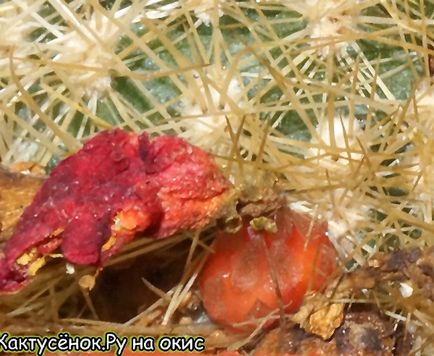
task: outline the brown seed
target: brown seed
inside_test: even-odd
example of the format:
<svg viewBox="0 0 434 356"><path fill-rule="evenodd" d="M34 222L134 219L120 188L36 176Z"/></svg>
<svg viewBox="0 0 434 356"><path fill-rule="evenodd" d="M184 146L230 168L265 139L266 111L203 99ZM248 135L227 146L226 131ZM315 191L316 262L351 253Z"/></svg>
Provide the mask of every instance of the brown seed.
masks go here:
<svg viewBox="0 0 434 356"><path fill-rule="evenodd" d="M431 77L433 77L434 75L434 57L433 55L429 55L429 72Z"/></svg>
<svg viewBox="0 0 434 356"><path fill-rule="evenodd" d="M95 277L91 275L83 275L79 280L79 284L82 289L91 290L94 288L95 284Z"/></svg>
<svg viewBox="0 0 434 356"><path fill-rule="evenodd" d="M430 53L429 55L428 53L428 66L430 77L434 77L434 54ZM434 47L432 45L428 45L428 50L429 48L430 52L434 50Z"/></svg>

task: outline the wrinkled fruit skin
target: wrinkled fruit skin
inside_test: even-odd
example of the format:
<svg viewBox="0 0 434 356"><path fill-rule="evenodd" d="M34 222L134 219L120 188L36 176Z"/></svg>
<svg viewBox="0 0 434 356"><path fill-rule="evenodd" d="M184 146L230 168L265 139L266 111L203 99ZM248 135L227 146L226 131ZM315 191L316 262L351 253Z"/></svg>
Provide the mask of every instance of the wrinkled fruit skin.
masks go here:
<svg viewBox="0 0 434 356"><path fill-rule="evenodd" d="M336 253L326 234L327 222L314 222L307 216L298 214L285 207L277 211L274 217L278 230L274 233L254 230L246 220L241 230L237 234L220 233L213 244L214 253L210 254L199 279L200 290L204 306L209 316L215 321L233 330L251 331L258 325L251 319L264 317L279 307L279 299L271 271L273 271L277 280L285 311L290 313L298 310L308 290L321 290L336 267ZM241 322L244 326L237 326Z"/></svg>
<svg viewBox="0 0 434 356"><path fill-rule="evenodd" d="M35 264L44 256L59 249L68 262L83 265L99 265L117 252L139 232L144 232L157 238L165 238L181 230L203 228L218 210L230 186L208 153L176 137L164 136L151 139L145 134L138 135L117 129L100 133L86 143L80 151L59 163L37 193L30 206L26 208L13 235L8 241L4 251L4 257L0 262L0 292L11 292L19 290L36 270Z"/></svg>

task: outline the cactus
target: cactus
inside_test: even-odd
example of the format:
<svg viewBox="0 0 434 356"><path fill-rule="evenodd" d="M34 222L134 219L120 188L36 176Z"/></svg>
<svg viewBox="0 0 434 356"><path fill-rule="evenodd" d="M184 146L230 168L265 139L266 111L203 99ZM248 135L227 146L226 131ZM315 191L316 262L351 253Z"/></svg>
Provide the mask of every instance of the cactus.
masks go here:
<svg viewBox="0 0 434 356"><path fill-rule="evenodd" d="M432 116L434 109L430 64L432 60L434 4L428 1L388 0L231 1L227 0L140 0L72 1L50 0L13 0L0 3L0 161L5 166L24 161L35 161L48 171L61 159L80 148L84 140L101 130L113 127L155 135L166 134L177 135L213 154L225 173L239 190L251 186L264 187L277 180L293 209L324 217L329 221L329 233L343 263L350 269L368 265L376 253L418 246L426 250L433 246L434 148ZM2 297L0 311L5 321L20 331L20 321L39 317L32 330L39 333L47 323L77 331L82 324L98 332L108 326L96 318L89 293L61 280L63 271L53 269L40 276L39 282L16 298ZM187 247L188 263L179 283L168 292L156 291L162 298L128 323L129 333L141 332L160 334L168 331L182 333L186 330L180 323L169 329L176 310L191 293L190 288L203 261L203 251L198 254L202 242L197 235L180 235L169 241L142 240L134 243L119 257L108 263L114 265L150 251L165 250L190 239L194 242ZM386 314L406 324L417 336L416 346L429 350L434 327L433 303L411 285L412 293L399 293L399 286L388 286L364 297L379 303ZM209 337L210 346L226 346L234 343L233 336ZM83 299L88 317L84 317L70 305L73 298ZM83 268L70 278L82 281L92 272ZM213 329L195 326L196 332L211 335ZM160 320L151 320L151 314L164 308ZM109 328L123 330L124 325L112 323ZM64 312L66 300L72 312Z"/></svg>

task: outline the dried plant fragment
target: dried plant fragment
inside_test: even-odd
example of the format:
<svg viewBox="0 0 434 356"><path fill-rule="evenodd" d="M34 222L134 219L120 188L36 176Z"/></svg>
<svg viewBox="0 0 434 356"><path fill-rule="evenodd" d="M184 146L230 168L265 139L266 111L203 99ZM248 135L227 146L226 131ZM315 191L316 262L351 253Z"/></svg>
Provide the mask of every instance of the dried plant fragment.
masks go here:
<svg viewBox="0 0 434 356"><path fill-rule="evenodd" d="M0 263L0 290L4 292L18 291L45 262L46 258L59 248L67 261L76 264L100 264L116 253L139 232L145 232L158 238L167 237L181 230L203 228L218 211L227 194L229 184L208 154L179 138L163 136L151 140L145 133L140 135L119 130L102 132L86 143L82 149L59 164L44 183L31 204L24 212L13 235L5 246L3 259Z"/></svg>
<svg viewBox="0 0 434 356"><path fill-rule="evenodd" d="M380 355L393 355L394 348L396 341L391 323L379 316L378 312L368 309L366 310L353 310L347 313L343 322L330 339L324 340L316 336L311 335L296 327L293 327L286 331L276 329L269 332L259 344L253 355L258 356L310 355L325 355L329 356L340 355L359 355L363 356Z"/></svg>
<svg viewBox="0 0 434 356"><path fill-rule="evenodd" d="M369 271L378 285L385 282L398 282L400 286L400 293L403 298L407 298L411 296L414 288L418 288L424 297L433 302L434 300L434 251L431 247L423 251L418 246L411 249L399 250L389 254L380 254L370 261L371 266Z"/></svg>
<svg viewBox="0 0 434 356"><path fill-rule="evenodd" d="M305 331L319 336L326 340L330 337L341 324L344 317L344 309L345 305L342 303L334 303L329 300L329 296L315 293L311 293L306 296L303 306L300 309L291 319L302 327Z"/></svg>
<svg viewBox="0 0 434 356"><path fill-rule="evenodd" d="M243 190L239 200L239 211L241 216L246 217L251 217L256 218L269 213L275 211L285 205L286 201L283 195L274 189L268 188L261 190L256 187L248 187Z"/></svg>
<svg viewBox="0 0 434 356"><path fill-rule="evenodd" d="M351 297L352 293L363 288L373 288L375 285L375 279L367 271L360 269L356 273L345 274L342 278L336 279L328 284L325 290L321 293L311 291L307 294L299 311L291 317L291 320L296 323L307 332L319 336L325 340L329 339L338 327L340 327L344 319L344 311L347 306L342 300L346 300Z"/></svg>

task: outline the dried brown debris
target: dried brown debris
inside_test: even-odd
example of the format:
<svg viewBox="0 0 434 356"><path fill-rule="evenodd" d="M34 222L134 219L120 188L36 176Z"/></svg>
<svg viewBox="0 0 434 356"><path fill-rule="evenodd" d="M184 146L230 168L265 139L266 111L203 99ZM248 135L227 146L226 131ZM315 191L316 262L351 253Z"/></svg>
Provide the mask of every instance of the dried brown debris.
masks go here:
<svg viewBox="0 0 434 356"><path fill-rule="evenodd" d="M325 340L330 338L338 327L342 324L344 317L344 310L345 304L333 302L332 298L334 293L334 297L348 297L350 290L347 288L340 288L344 284L340 284L337 288L329 288L323 293L310 293L306 296L302 306L298 312L290 318L291 320L296 323L307 332L319 336Z"/></svg>
<svg viewBox="0 0 434 356"><path fill-rule="evenodd" d="M342 325L336 330L330 339L324 340L319 337L309 334L299 328L294 327L285 332L280 329L275 329L268 333L258 345L253 355L256 356L279 356L292 354L303 355L325 355L330 356L339 355L343 356L348 355L370 356L383 355L396 355L395 350L396 338L394 334L393 326L391 322L379 315L379 313L373 309L359 308L355 308L345 315Z"/></svg>
<svg viewBox="0 0 434 356"><path fill-rule="evenodd" d="M298 312L291 317L291 320L296 323L307 332L319 336L325 340L329 339L335 331L342 323L344 319L344 310L348 305L342 301L349 299L354 292L362 288L373 288L375 285L375 280L365 271L362 270L356 274L346 274L342 277L328 284L325 290L321 292L311 292L306 295L302 306Z"/></svg>
<svg viewBox="0 0 434 356"><path fill-rule="evenodd" d="M370 261L370 267L365 271L369 273L370 277L375 279L376 283L385 282L401 282L416 287L425 298L434 301L434 249L430 248L422 250L419 246L405 250L399 250L395 252L387 254L382 254Z"/></svg>

